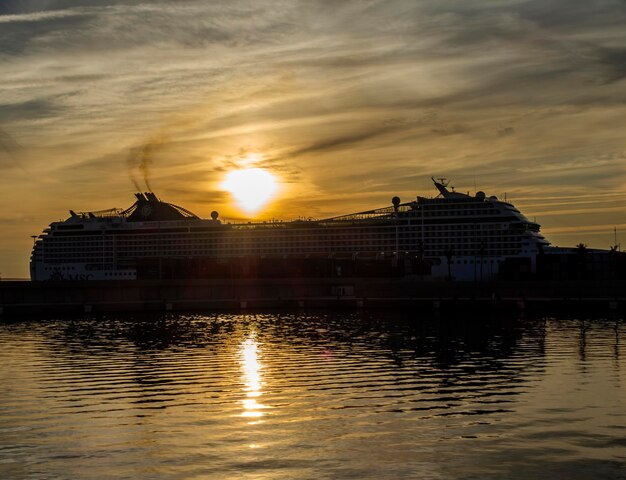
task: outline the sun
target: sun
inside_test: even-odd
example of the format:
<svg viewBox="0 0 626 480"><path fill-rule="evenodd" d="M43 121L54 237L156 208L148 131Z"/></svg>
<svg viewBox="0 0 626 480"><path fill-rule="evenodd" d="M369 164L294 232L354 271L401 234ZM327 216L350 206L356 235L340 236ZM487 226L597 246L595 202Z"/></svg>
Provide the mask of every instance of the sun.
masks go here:
<svg viewBox="0 0 626 480"><path fill-rule="evenodd" d="M274 176L266 170L259 168L248 168L229 172L222 184L222 188L230 192L244 211L251 212L255 212L265 205L271 198L277 190L277 184Z"/></svg>

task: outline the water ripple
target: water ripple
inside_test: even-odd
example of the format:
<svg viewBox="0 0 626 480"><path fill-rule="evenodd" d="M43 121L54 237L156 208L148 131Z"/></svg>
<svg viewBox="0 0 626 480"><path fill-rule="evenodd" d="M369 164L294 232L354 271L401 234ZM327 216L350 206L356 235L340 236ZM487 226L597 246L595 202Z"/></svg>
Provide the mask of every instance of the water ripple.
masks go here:
<svg viewBox="0 0 626 480"><path fill-rule="evenodd" d="M5 478L417 478L623 478L626 415L623 410L626 367L622 367L626 329L622 320L467 318L454 321L393 314L324 312L315 314L177 315L14 322L0 323L0 378L4 390L0 397L0 477Z"/></svg>

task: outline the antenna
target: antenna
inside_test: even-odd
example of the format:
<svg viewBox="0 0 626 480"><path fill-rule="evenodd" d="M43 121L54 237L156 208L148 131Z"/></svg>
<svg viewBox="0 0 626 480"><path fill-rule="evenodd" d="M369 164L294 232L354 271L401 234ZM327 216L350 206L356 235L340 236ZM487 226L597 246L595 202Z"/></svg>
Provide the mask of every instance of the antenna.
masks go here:
<svg viewBox="0 0 626 480"><path fill-rule="evenodd" d="M448 187L447 186L449 182L446 182L447 179L442 177L436 179L440 181L438 182L443 185L444 187Z"/></svg>

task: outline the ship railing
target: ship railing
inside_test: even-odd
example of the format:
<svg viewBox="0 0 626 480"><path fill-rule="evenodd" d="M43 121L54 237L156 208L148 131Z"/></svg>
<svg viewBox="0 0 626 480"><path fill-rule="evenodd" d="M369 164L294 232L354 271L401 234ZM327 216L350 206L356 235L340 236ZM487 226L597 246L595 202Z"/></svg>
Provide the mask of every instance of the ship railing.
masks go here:
<svg viewBox="0 0 626 480"><path fill-rule="evenodd" d="M124 210L116 208L112 208L114 209L109 209L105 210L89 212L78 212L77 215L86 218L94 218L92 217L101 218L111 218L123 216Z"/></svg>
<svg viewBox="0 0 626 480"><path fill-rule="evenodd" d="M397 210L392 206L351 214L328 218L320 221L320 223L344 221L367 220L374 218L379 218L383 219L395 217L397 213L406 213L414 210L415 201L409 203L399 205Z"/></svg>

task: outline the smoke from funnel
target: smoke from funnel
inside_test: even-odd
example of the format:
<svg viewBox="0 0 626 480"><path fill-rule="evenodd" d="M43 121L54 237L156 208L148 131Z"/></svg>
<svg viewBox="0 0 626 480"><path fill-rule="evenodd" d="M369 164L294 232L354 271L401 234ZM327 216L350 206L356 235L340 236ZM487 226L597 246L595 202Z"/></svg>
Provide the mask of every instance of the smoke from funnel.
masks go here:
<svg viewBox="0 0 626 480"><path fill-rule="evenodd" d="M166 138L162 135L150 139L142 145L138 147L131 148L127 160L127 165L129 172L129 176L137 191L142 191L137 175L141 177L148 191L153 191L150 182L151 169L153 162L154 152L165 144Z"/></svg>

